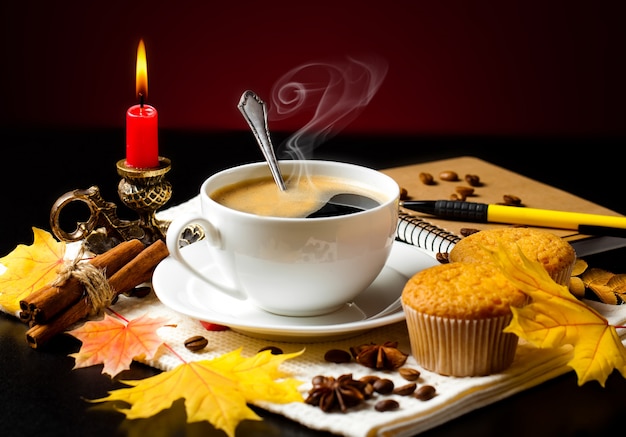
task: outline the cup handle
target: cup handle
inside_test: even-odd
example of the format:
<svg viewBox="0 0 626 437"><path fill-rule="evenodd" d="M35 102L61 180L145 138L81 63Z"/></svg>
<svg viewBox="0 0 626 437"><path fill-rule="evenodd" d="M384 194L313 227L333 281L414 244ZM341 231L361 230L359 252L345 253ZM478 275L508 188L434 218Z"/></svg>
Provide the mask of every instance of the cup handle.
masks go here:
<svg viewBox="0 0 626 437"><path fill-rule="evenodd" d="M234 276L234 272L228 272L227 276L230 276L231 282L236 285L229 285L218 282L206 276L184 258L179 243L182 234L186 227L193 224L201 226L204 230L207 243L217 249L220 249L222 245L221 237L219 231L211 222L204 218L194 215L176 217L169 225L166 235L166 244L170 255L183 266L198 277L218 290L232 297L242 300L247 299L247 295L242 291L241 287L236 287L238 282Z"/></svg>

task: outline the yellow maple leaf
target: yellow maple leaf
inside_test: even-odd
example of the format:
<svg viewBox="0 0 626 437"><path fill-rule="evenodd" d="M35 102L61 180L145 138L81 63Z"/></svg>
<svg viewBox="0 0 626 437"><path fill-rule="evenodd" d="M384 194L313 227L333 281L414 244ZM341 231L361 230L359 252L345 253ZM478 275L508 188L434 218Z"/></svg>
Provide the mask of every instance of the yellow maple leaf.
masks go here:
<svg viewBox="0 0 626 437"><path fill-rule="evenodd" d="M493 253L496 260L500 265L505 275L521 290L531 298L530 303L522 308L512 308L513 320L504 331L514 333L539 348L555 348L570 344L573 348L573 357L567 364L577 372L579 386L591 380L596 380L603 386L611 372L616 369L626 378L626 350L614 326L609 325L608 321L598 312L571 294L566 286L559 285L551 278L539 262L529 260L520 252L521 264L515 261L501 248Z"/></svg>
<svg viewBox="0 0 626 437"><path fill-rule="evenodd" d="M153 358L159 347L163 343L156 331L166 323L166 318L151 318L146 315L141 316L126 323L105 314L104 319L99 321L90 321L75 329L66 332L82 341L80 351L69 355L75 358L75 364L74 369L100 364L104 364L102 372L114 377L122 371L129 369L133 359L145 357L149 359Z"/></svg>
<svg viewBox="0 0 626 437"><path fill-rule="evenodd" d="M283 361L300 355L303 351L290 354L272 355L268 349L249 358L241 357L241 348L211 360L206 360L184 363L174 369L137 381L122 381L132 387L114 390L106 397L94 400L91 402L122 401L128 403L131 408L119 408L120 412L124 413L129 420L150 417L171 406L176 400L184 398L188 423L207 421L217 428L222 430L230 437L234 437L237 425L243 420L261 420L259 416L246 405L260 400L280 403L303 402L302 394L296 389L302 382L289 378L276 380L276 376L283 375L278 368Z"/></svg>
<svg viewBox="0 0 626 437"><path fill-rule="evenodd" d="M33 227L34 239L31 247L20 243L11 253L0 259L0 263L7 269L0 276L0 305L4 311L17 316L20 310L19 302L33 292L42 287L56 280L58 267L63 265L66 246L64 242L58 242L46 231Z"/></svg>

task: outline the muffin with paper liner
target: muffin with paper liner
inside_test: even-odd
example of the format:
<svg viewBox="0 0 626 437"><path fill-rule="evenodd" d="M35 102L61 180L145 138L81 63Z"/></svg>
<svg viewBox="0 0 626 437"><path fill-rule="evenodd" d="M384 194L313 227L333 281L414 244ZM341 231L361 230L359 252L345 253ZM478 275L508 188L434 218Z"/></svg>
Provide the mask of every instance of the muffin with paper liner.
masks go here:
<svg viewBox="0 0 626 437"><path fill-rule="evenodd" d="M519 340L515 334L502 332L513 318L511 307L521 307L527 303L527 296L513 285L495 265L463 262L455 262L431 267L417 273L407 281L401 296L407 324L412 354L419 365L427 370L450 376L483 376L503 371L512 364Z"/></svg>

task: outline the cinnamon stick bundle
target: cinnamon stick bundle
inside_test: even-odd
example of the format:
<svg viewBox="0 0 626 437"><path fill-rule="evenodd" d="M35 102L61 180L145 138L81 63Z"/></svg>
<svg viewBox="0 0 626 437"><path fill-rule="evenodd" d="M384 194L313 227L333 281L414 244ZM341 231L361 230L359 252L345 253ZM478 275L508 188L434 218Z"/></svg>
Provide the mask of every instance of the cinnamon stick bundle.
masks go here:
<svg viewBox="0 0 626 437"><path fill-rule="evenodd" d="M22 311L20 317L23 321L31 323L44 323L49 320L80 299L84 293L84 287L76 277L72 276L64 283L58 286L48 284L20 301L20 307ZM105 276L110 277L140 253L144 248L144 244L136 238L119 244L107 251L87 261L93 266L104 271Z"/></svg>
<svg viewBox="0 0 626 437"><path fill-rule="evenodd" d="M139 284L150 281L154 270L158 263L169 255L166 245L162 240L158 240L142 251L134 258L120 269L108 279L109 285L114 291L116 295L130 291ZM75 323L88 316L93 311L88 298L84 297L71 305L64 311L47 323L33 325L26 333L27 342L31 347L36 349L56 335L66 330Z"/></svg>

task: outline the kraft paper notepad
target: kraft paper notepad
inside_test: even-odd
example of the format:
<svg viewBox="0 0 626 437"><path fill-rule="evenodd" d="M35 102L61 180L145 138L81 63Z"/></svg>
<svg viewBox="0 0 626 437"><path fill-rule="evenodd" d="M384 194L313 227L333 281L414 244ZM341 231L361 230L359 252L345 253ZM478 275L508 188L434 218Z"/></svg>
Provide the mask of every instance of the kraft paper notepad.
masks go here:
<svg viewBox="0 0 626 437"><path fill-rule="evenodd" d="M400 186L407 190L409 199L418 200L449 200L459 186L469 187L464 175L477 175L482 185L474 188L474 194L465 200L489 204L502 203L505 195L512 195L521 199L522 207L578 212L604 215L621 216L614 211L552 186L542 183L475 157L465 156L448 159L381 170L395 179ZM511 226L507 224L479 223L440 219L436 217L403 209L398 227L398 238L433 252L448 252L461 236L461 228L482 229ZM581 234L576 231L545 228L570 242L580 257L626 246L626 238L601 236L597 237ZM444 181L439 178L439 174L445 171L453 171L459 175L459 181ZM434 185L426 185L420 180L419 173L430 173L435 181Z"/></svg>

